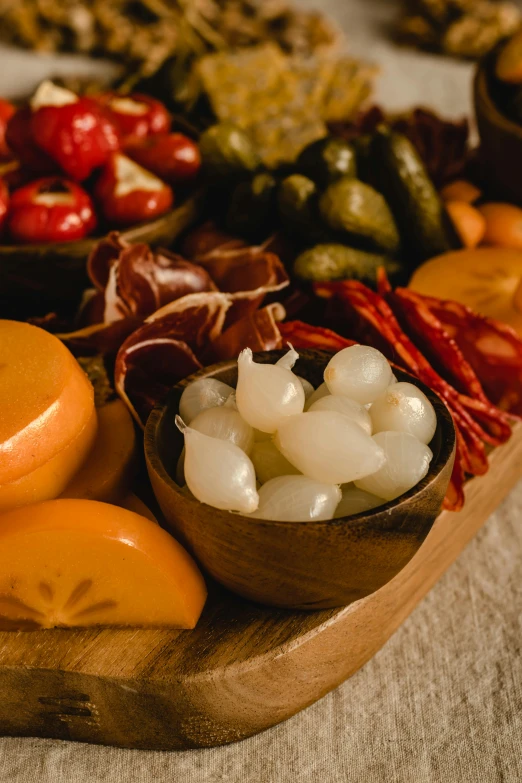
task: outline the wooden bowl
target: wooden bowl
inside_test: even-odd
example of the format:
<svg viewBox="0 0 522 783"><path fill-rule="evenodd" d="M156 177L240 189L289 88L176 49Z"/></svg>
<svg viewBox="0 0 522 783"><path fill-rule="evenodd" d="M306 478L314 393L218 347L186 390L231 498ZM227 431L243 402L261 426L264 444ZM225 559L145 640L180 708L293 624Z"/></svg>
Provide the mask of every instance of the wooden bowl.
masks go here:
<svg viewBox="0 0 522 783"><path fill-rule="evenodd" d="M317 609L346 605L376 591L394 577L416 553L429 532L439 512L449 482L454 458L455 436L452 420L447 408L431 390L405 373L397 373L399 379L411 381L425 392L436 410L438 425L431 447L434 455L428 474L417 486L397 499L382 505L374 511L329 521L307 522L279 522L254 519L216 509L192 499L174 480L176 465L184 442L174 423L183 389L196 378L213 377L235 386L237 379L237 361L229 361L205 369L178 384L171 392L165 405L156 408L150 415L145 432L145 451L149 474L155 494L170 529L194 554L204 568L219 582L239 595L263 604L294 609ZM306 350L301 352L295 371L316 386L322 382L324 369L333 353L324 351ZM256 354L256 361L273 363L283 354L282 350Z"/></svg>
<svg viewBox="0 0 522 783"><path fill-rule="evenodd" d="M74 242L33 245L0 245L0 312L3 317L24 317L43 314L53 309L69 305L73 309L78 302L82 292L89 284L86 272L86 258L101 237L97 236ZM168 247L182 231L198 217L203 198L202 192L196 192L179 206L154 220L134 226L121 232L122 237L131 242L143 242L156 246L160 245Z"/></svg>
<svg viewBox="0 0 522 783"><path fill-rule="evenodd" d="M498 198L522 204L522 127L503 113L494 100L492 88L495 82L494 63L498 51L494 51L479 63L476 70L474 82L474 103L476 119L481 142L482 153L481 158L488 181Z"/></svg>

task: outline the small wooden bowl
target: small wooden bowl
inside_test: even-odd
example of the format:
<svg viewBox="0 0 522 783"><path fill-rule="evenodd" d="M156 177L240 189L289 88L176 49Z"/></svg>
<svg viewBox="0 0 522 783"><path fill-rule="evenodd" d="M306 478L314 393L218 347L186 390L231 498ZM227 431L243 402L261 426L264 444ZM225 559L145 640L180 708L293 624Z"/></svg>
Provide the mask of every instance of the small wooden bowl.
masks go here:
<svg viewBox="0 0 522 783"><path fill-rule="evenodd" d="M452 419L446 407L431 390L405 373L397 373L399 378L415 383L428 397L436 410L438 427L431 445L434 456L427 476L412 490L371 512L329 521L311 522L277 522L254 519L216 509L192 499L174 480L176 465L183 446L183 439L174 422L183 389L196 378L213 377L235 386L237 381L237 361L228 361L205 369L178 384L171 392L165 405L154 409L149 418L145 434L145 451L150 479L156 496L170 529L195 555L204 568L219 582L234 592L260 603L293 609L317 609L346 605L376 591L394 577L416 553L429 532L439 512L449 481L454 460L455 434ZM333 353L324 351L306 350L301 352L295 371L317 387L322 382L324 369ZM282 350L256 354L256 361L273 363L283 354Z"/></svg>
<svg viewBox="0 0 522 783"><path fill-rule="evenodd" d="M492 86L494 82L494 64L497 51L495 50L477 65L474 82L474 103L476 119L481 142L482 160L489 183L495 191L496 197L516 203L522 204L522 127L503 113L494 100Z"/></svg>
<svg viewBox="0 0 522 783"><path fill-rule="evenodd" d="M33 245L0 245L0 311L3 317L10 315L21 317L45 313L68 304L73 308L89 283L86 273L86 259L101 237L97 236L74 242ZM179 206L154 220L134 226L121 232L122 237L131 242L143 242L156 246L160 245L168 247L182 231L198 217L203 198L202 192L196 192Z"/></svg>

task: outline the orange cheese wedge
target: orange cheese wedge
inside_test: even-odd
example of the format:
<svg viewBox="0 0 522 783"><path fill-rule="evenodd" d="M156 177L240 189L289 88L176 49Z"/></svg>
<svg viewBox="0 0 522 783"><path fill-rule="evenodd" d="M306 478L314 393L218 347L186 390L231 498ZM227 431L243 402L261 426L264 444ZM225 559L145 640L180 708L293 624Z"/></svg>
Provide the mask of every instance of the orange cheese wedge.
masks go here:
<svg viewBox="0 0 522 783"><path fill-rule="evenodd" d="M128 492L138 464L138 455L134 422L124 403L119 398L97 409L98 425L96 440L86 460L63 492L61 497L99 500L105 502L117 503Z"/></svg>
<svg viewBox="0 0 522 783"><path fill-rule="evenodd" d="M25 630L59 627L118 626L194 628L206 600L206 589L202 575L188 553L162 527L135 513L112 505L89 500L57 499L0 514L0 630Z"/></svg>
<svg viewBox="0 0 522 783"><path fill-rule="evenodd" d="M37 499L53 497L62 491L84 460L94 441L96 422L94 416L94 396L92 386L71 353L56 337L32 325L6 320L0 322L0 488L9 487L4 492L14 506Z"/></svg>

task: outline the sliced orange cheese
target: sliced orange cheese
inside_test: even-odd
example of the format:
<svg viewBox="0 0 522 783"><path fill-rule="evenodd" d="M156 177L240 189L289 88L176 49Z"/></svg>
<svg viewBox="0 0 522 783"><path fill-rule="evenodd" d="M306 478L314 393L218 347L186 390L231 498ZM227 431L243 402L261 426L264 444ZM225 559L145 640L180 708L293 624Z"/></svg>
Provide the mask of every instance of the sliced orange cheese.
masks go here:
<svg viewBox="0 0 522 783"><path fill-rule="evenodd" d="M202 575L188 553L162 528L140 515L116 506L89 500L58 499L13 510L0 516L0 630L64 627L117 626L194 628L206 600L206 588Z"/></svg>
<svg viewBox="0 0 522 783"><path fill-rule="evenodd" d="M98 431L93 447L84 463L63 492L61 497L98 500L115 503L130 491L130 486L137 467L138 456L135 427L132 418L122 400L115 400L97 409Z"/></svg>
<svg viewBox="0 0 522 783"><path fill-rule="evenodd" d="M88 422L80 433L64 448L53 457L35 470L13 481L0 485L0 513L16 507L49 499L59 496L72 479L85 458L92 450L97 434L97 412L93 410Z"/></svg>
<svg viewBox="0 0 522 783"><path fill-rule="evenodd" d="M94 396L92 386L71 353L56 337L35 326L19 322L0 320L0 486L13 482L35 471L72 443L88 425L94 409ZM78 462L73 469L78 469L93 441L85 443L85 453L77 453Z"/></svg>

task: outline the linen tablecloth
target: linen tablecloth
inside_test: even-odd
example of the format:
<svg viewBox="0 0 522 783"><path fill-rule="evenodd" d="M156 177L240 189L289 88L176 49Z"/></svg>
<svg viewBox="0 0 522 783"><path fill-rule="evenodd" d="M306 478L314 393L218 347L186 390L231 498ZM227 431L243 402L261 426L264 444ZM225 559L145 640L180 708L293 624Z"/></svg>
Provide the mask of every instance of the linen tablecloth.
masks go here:
<svg viewBox="0 0 522 783"><path fill-rule="evenodd" d="M48 740L0 738L0 783L8 783L284 783L515 783L522 780L522 487L521 483L390 641L362 670L324 699L287 722L249 740L223 748L173 753L122 750ZM348 34L353 52L376 60L384 70L378 86L378 99L395 110L417 103L433 106L450 117L470 113L471 66L435 57L395 49L386 39L386 29L394 10L386 0L317 0L316 5L335 16ZM17 54L16 68L0 69L0 94L13 93L13 72L27 90L42 76L42 62L36 68L31 60ZM48 72L70 69L70 59L48 62ZM13 56L3 51L0 60Z"/></svg>

